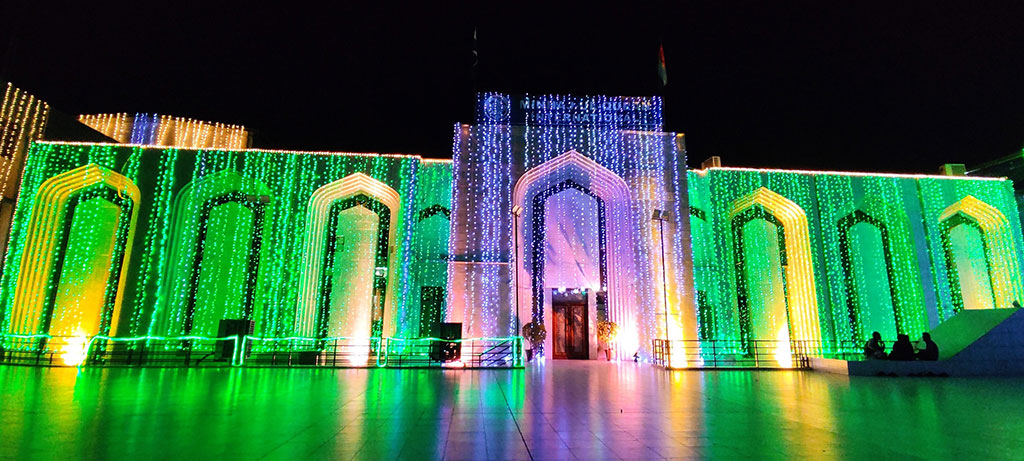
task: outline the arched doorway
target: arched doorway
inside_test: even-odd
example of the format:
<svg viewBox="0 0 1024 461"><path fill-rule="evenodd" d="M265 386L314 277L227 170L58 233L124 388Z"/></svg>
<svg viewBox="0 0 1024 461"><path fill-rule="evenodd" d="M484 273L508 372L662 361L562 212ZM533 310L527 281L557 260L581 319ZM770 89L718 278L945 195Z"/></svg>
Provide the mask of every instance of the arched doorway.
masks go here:
<svg viewBox="0 0 1024 461"><path fill-rule="evenodd" d="M355 173L317 189L310 199L306 220L302 273L300 281L296 329L301 337L341 337L363 341L388 335L395 328L387 319L393 302L395 263L392 256L401 205L398 193L383 183L362 173ZM347 306L349 300L356 305Z"/></svg>
<svg viewBox="0 0 1024 461"><path fill-rule="evenodd" d="M966 309L994 309L997 305L992 283L991 263L984 232L979 224L974 220L961 213L957 213L941 223L940 232L955 311Z"/></svg>
<svg viewBox="0 0 1024 461"><path fill-rule="evenodd" d="M531 206L532 222L542 224L534 227L530 236L531 244L530 262L532 274L532 301L531 318L544 320L545 305L550 305L551 318L547 320L551 337L551 356L555 359L590 359L590 334L597 321L606 320L607 272L607 226L604 200L572 179L566 179L547 188L534 195ZM549 227L560 232L562 238L552 239L546 234ZM588 294L591 289L595 291L592 306ZM550 290L551 299L545 304L545 294ZM595 242L597 252L587 251ZM574 216L565 216L569 210Z"/></svg>
<svg viewBox="0 0 1024 461"><path fill-rule="evenodd" d="M878 331L883 338L894 340L898 334L904 333L900 320L899 299L889 228L886 224L861 210L857 209L838 220L840 257L843 271L851 338L858 345L862 344L872 332Z"/></svg>
<svg viewBox="0 0 1024 461"><path fill-rule="evenodd" d="M224 319L258 320L259 278L264 246L263 241L268 229L273 202L269 188L259 182L244 177L232 170L222 170L191 182L182 188L173 202L171 256L165 282L169 294L162 304L164 308L154 325L158 334L212 336L218 333L220 321Z"/></svg>
<svg viewBox="0 0 1024 461"><path fill-rule="evenodd" d="M807 218L803 210L793 202L766 188L761 188L735 201L729 216L733 239L740 336L746 353L754 353L750 340L776 340L782 343L794 341L820 341L820 334Z"/></svg>
<svg viewBox="0 0 1024 461"><path fill-rule="evenodd" d="M365 194L360 193L334 202L331 206L327 228L326 245L321 264L316 325L316 337L320 339L329 337L378 338L382 337L383 315L383 303L387 287L386 269L388 265L389 256L391 211L379 201Z"/></svg>
<svg viewBox="0 0 1024 461"><path fill-rule="evenodd" d="M42 333L54 336L89 336L117 333L127 264L135 231L140 195L138 187L124 176L94 164L89 164L53 177L43 182L36 195L21 255L9 330L13 333Z"/></svg>
<svg viewBox="0 0 1024 461"><path fill-rule="evenodd" d="M1015 244L1008 221L999 210L972 196L967 196L946 209L939 217L939 232L954 313L967 309L1004 308L1012 307L1012 302L1022 300L1022 288Z"/></svg>
<svg viewBox="0 0 1024 461"><path fill-rule="evenodd" d="M629 234L633 221L629 190L624 180L613 172L575 151L569 151L527 171L516 183L513 190L513 209L523 210L523 215L514 219L516 277L519 282L516 311L527 313L528 320L544 324L549 332L544 345L532 345L536 351L551 349L554 337L552 319L553 302L556 295L564 298L563 317L575 316L582 321L569 323L568 328L586 327L588 357L596 358L596 321L606 319L616 322L622 332L616 354L631 354L639 346L642 317L639 313L638 279L634 264L634 251L647 251L633 247ZM547 204L558 194L580 203L589 203L595 229L593 246L596 272L592 286L570 287L549 287L545 285L544 246L548 236L544 234ZM585 301L586 316L584 321L579 305ZM569 288L576 288L572 294Z"/></svg>

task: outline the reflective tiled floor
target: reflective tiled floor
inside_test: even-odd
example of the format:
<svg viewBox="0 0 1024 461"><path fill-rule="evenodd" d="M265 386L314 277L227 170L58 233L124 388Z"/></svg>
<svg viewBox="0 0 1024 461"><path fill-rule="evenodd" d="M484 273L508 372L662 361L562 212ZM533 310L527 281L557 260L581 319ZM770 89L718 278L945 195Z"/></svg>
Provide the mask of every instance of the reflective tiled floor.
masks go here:
<svg viewBox="0 0 1024 461"><path fill-rule="evenodd" d="M0 367L0 459L436 459L612 459L709 458L789 459L800 458L945 459L1024 458L1024 379L850 378L806 372L665 371L634 363L555 362L521 371L240 369L230 370L133 369L83 370Z"/></svg>

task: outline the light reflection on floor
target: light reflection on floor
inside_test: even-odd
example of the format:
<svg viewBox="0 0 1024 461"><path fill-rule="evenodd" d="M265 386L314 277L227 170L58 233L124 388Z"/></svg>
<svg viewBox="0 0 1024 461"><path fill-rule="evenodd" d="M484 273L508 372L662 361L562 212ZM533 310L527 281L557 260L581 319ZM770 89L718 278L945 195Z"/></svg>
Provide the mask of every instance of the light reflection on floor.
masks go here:
<svg viewBox="0 0 1024 461"><path fill-rule="evenodd" d="M550 362L544 367L516 371L239 369L231 370L134 369L83 370L0 367L0 458L7 459L421 459L646 459L707 457L723 459L864 458L1019 458L1024 441L1024 379L849 378L805 372L666 371L634 363Z"/></svg>

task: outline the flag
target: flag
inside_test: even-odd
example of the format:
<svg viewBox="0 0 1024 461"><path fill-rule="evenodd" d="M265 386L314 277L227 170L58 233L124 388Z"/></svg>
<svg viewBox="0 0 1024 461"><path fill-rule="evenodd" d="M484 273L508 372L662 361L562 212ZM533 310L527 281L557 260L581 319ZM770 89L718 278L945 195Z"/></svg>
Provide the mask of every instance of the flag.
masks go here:
<svg viewBox="0 0 1024 461"><path fill-rule="evenodd" d="M474 69L478 67L479 61L479 56L477 38L477 29L478 28L474 27L473 34L473 43L472 47L473 65Z"/></svg>
<svg viewBox="0 0 1024 461"><path fill-rule="evenodd" d="M472 97L475 102L477 95L479 84L479 57L477 35L477 27L474 26L472 37L472 43L471 56L472 62L470 68L470 75L472 87Z"/></svg>
<svg viewBox="0 0 1024 461"><path fill-rule="evenodd" d="M666 65L663 44L659 42L659 52L658 73L662 87L666 86L668 82Z"/></svg>

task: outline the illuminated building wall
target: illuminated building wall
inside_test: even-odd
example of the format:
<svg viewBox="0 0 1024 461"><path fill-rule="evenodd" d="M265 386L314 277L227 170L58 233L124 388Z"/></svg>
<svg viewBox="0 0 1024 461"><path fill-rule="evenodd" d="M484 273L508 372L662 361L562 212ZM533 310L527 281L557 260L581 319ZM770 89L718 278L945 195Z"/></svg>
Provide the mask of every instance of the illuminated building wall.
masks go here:
<svg viewBox="0 0 1024 461"><path fill-rule="evenodd" d="M805 341L829 350L856 350L873 330L889 341L899 332L916 337L964 309L1006 308L1023 299L1021 226L1010 181L998 178L794 171L719 167L686 171L682 135L661 131L661 99L626 97L515 96L481 93L475 125L455 125L452 160L431 160L406 155L183 148L152 145L36 142L26 164L0 291L5 333L69 335L215 335L220 319L252 319L261 337L437 337L439 322L461 323L463 338L515 336L527 321L546 325L546 344L532 345L552 357L598 359L597 323L608 319L620 325L614 356L651 355L653 339L691 340L715 343L716 353L749 354L752 340ZM138 117L107 118L113 137L156 143L163 121L141 130Z"/></svg>
<svg viewBox="0 0 1024 461"><path fill-rule="evenodd" d="M0 104L0 182L0 230L0 254L5 252L11 226L26 154L32 142L43 137L50 109L47 103L7 83Z"/></svg>
<svg viewBox="0 0 1024 461"><path fill-rule="evenodd" d="M414 239L411 252L410 287L408 298L411 330L423 337L437 337L436 324L443 322L447 304L448 248L451 217L452 162L424 159L417 172L417 186L415 210Z"/></svg>
<svg viewBox="0 0 1024 461"><path fill-rule="evenodd" d="M693 235L696 292L702 339L783 339L824 341L825 346L857 351L873 330L889 340L901 332L916 337L965 308L1005 308L1024 297L1020 278L1021 234L1011 182L1003 179L948 176L882 175L726 168L689 171L690 222Z"/></svg>
<svg viewBox="0 0 1024 461"><path fill-rule="evenodd" d="M423 160L419 156L249 150L196 150L130 145L62 143L37 143L26 167L22 203L17 212L8 259L11 269L4 272L2 288L5 333L68 335L216 335L220 318L254 319L257 336L345 334L353 338L419 336L420 286L444 287L451 162Z"/></svg>
<svg viewBox="0 0 1024 461"><path fill-rule="evenodd" d="M79 115L80 122L121 143L198 149L202 148L223 149L244 149L249 147L249 135L244 126L203 121L187 118L153 114L138 114L116 113L105 114Z"/></svg>
<svg viewBox="0 0 1024 461"><path fill-rule="evenodd" d="M686 215L686 179L682 136L661 131L661 99L655 98L572 97L547 95L519 97L492 93L480 94L476 124L455 126L449 286L447 320L462 323L464 336L504 336L517 333L517 326L531 321L544 323L549 336L544 344L533 348L551 351L556 339L552 300L557 296L576 297L586 303L583 333L587 350L581 357L597 358L596 322L603 320L615 321L622 329L615 348L616 356L649 355L652 339L665 337L666 324L672 339L697 339L697 326L687 271L688 222L677 218ZM666 211L671 219L663 224L652 219L655 210ZM664 246L666 274L662 274L662 242Z"/></svg>

